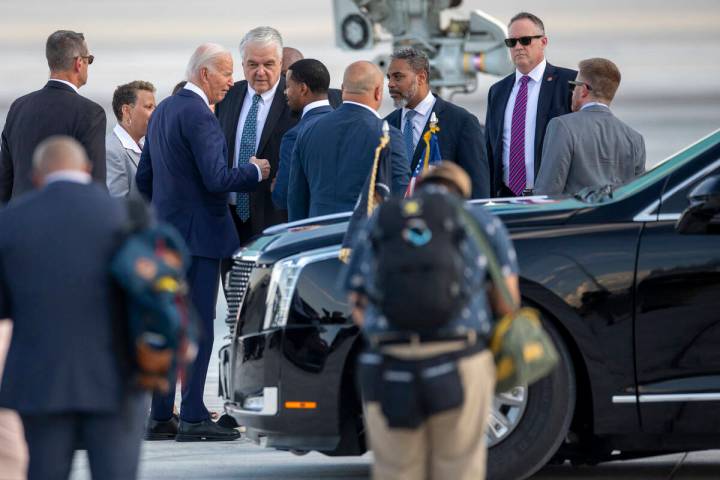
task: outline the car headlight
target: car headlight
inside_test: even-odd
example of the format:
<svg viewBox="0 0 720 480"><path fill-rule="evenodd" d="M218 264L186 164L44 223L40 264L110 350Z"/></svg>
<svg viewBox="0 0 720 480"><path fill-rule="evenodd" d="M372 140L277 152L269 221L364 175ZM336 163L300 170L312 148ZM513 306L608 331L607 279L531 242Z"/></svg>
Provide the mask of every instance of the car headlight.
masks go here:
<svg viewBox="0 0 720 480"><path fill-rule="evenodd" d="M266 312L262 328L267 329L286 326L294 292L299 278L304 267L309 264L338 257L340 246L334 246L315 250L292 256L275 263L272 270L270 283L266 300Z"/></svg>

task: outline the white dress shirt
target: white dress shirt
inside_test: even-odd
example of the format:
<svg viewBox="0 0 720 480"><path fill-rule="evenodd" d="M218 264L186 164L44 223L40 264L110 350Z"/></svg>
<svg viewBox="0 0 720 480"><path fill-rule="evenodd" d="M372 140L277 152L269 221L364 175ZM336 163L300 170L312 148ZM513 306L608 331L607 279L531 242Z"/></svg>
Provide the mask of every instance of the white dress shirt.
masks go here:
<svg viewBox="0 0 720 480"><path fill-rule="evenodd" d="M417 145L424 129L430 117L436 100L432 92L428 92L427 96L413 109L416 113L412 120L413 130L413 145ZM405 129L406 113L412 109L404 108L403 107L401 115L401 127L403 134Z"/></svg>
<svg viewBox="0 0 720 480"><path fill-rule="evenodd" d="M210 109L209 101L208 100L207 96L203 90L200 87L189 81L188 81L184 87L184 89L186 89L200 96L208 107Z"/></svg>
<svg viewBox="0 0 720 480"><path fill-rule="evenodd" d="M301 118L305 116L306 113L313 109L324 106L330 106L330 104L328 100L320 100L309 103L303 109L302 113Z"/></svg>
<svg viewBox="0 0 720 480"><path fill-rule="evenodd" d="M118 138L120 142L123 147L132 151L138 154L142 154L142 145L144 142L144 137L140 139L140 144L136 143L129 134L120 124L116 124L113 130L114 135Z"/></svg>
<svg viewBox="0 0 720 480"><path fill-rule="evenodd" d="M382 117L378 114L379 113L369 106L358 102L344 100L342 104L350 104L359 106L364 108L372 112L377 118L382 119Z"/></svg>
<svg viewBox="0 0 720 480"><path fill-rule="evenodd" d="M48 80L52 81L57 82L70 86L75 92L79 94L79 90L77 86L65 80L51 78Z"/></svg>
<svg viewBox="0 0 720 480"><path fill-rule="evenodd" d="M534 186L534 159L534 148L538 101L542 80L547 63L544 58L528 75L531 79L528 83L527 102L525 128L525 154L526 176L526 188L531 190ZM515 82L506 106L504 119L503 138L503 179L506 186L509 180L509 163L512 119L515 101L519 89L520 79L525 75L516 70L515 75Z"/></svg>
<svg viewBox="0 0 720 480"><path fill-rule="evenodd" d="M60 181L83 184L91 184L92 179L89 173L77 170L59 170L47 175L44 180L44 184L47 185Z"/></svg>
<svg viewBox="0 0 720 480"><path fill-rule="evenodd" d="M265 122L269 113L279 82L279 81L269 90L264 93L260 94L260 99L258 105L256 128L255 147L256 153L261 138ZM233 166L237 168L241 141L243 131L245 122L252 104L253 98L256 92L248 82L247 91L243 101L237 128L236 133Z"/></svg>

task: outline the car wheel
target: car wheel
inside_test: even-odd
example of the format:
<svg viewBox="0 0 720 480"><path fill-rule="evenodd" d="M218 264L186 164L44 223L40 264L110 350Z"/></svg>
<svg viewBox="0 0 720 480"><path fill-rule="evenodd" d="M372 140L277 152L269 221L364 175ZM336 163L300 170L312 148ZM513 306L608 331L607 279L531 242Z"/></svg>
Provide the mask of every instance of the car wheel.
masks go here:
<svg viewBox="0 0 720 480"><path fill-rule="evenodd" d="M528 387L519 385L507 392L496 395L487 430L488 451L488 477L497 480L517 480L527 478L545 465L557 450L566 437L574 412L576 393L575 377L571 357L558 332L549 322L543 321L544 327L553 340L559 354L560 362L551 374Z"/></svg>

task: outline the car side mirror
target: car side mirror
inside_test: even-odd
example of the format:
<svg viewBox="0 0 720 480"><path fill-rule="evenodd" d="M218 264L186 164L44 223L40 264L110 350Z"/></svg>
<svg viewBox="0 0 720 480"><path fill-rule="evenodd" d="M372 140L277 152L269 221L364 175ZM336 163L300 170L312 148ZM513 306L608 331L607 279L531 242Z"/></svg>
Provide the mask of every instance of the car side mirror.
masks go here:
<svg viewBox="0 0 720 480"><path fill-rule="evenodd" d="M706 179L696 186L691 192L688 197L690 205L682 214L676 225L676 229L679 233L686 234L701 234L712 233L716 234L720 233L720 174Z"/></svg>

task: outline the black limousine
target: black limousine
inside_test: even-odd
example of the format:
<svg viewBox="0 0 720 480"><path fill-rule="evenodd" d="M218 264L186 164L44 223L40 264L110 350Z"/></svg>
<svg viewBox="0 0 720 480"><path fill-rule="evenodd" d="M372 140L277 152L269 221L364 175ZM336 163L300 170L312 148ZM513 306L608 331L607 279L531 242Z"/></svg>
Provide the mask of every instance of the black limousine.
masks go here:
<svg viewBox="0 0 720 480"><path fill-rule="evenodd" d="M719 130L651 169L630 183L617 189L601 188L576 198L526 197L476 203L500 216L510 231L518 253L523 303L537 308L562 357L559 367L549 376L531 386L520 385L496 396L487 435L489 445L488 476L494 479L516 479L528 476L549 462L591 463L680 451L720 448L720 241L719 237L720 173L720 134ZM345 294L337 288L338 252L349 214L341 214L273 227L236 254L229 280L229 343L220 350L220 394L225 398L225 411L246 427L247 437L263 446L300 453L315 450L331 455L356 455L365 452L361 405L354 377L356 357L363 343L357 328L351 323Z"/></svg>

